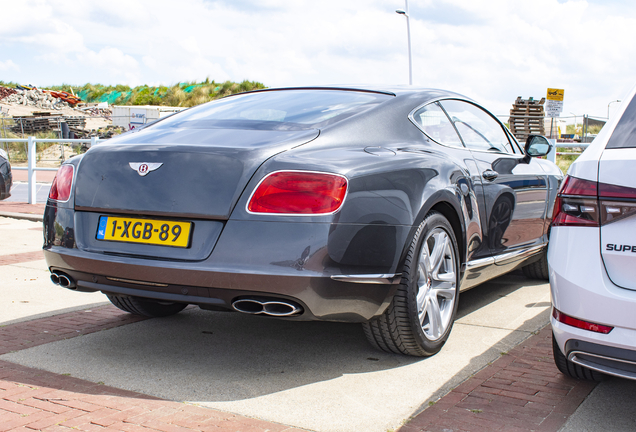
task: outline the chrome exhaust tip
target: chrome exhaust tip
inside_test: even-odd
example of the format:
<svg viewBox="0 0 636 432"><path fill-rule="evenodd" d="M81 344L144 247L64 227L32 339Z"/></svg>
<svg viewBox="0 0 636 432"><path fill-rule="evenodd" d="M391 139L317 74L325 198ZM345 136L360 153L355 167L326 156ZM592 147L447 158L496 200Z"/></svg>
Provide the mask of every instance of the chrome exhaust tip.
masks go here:
<svg viewBox="0 0 636 432"><path fill-rule="evenodd" d="M292 303L280 300L270 300L246 299L240 299L233 302L232 306L236 311L254 315L259 315L259 314L278 317L283 317L290 316L302 313L303 309L299 306Z"/></svg>
<svg viewBox="0 0 636 432"><path fill-rule="evenodd" d="M269 301L264 303L263 304L263 313L267 315L283 317L284 316L290 316L298 313L302 311L302 309L294 304L285 302L277 301Z"/></svg>
<svg viewBox="0 0 636 432"><path fill-rule="evenodd" d="M50 277L52 282L65 288L73 290L77 287L73 279L69 276L63 273L57 272L53 272Z"/></svg>
<svg viewBox="0 0 636 432"><path fill-rule="evenodd" d="M58 275L59 281L59 285L65 288L67 288L71 285L71 281L66 275L60 274Z"/></svg>
<svg viewBox="0 0 636 432"><path fill-rule="evenodd" d="M264 312L264 308L261 302L254 300L246 299L242 299L233 302L232 304L233 308L239 312L250 314L260 314Z"/></svg>

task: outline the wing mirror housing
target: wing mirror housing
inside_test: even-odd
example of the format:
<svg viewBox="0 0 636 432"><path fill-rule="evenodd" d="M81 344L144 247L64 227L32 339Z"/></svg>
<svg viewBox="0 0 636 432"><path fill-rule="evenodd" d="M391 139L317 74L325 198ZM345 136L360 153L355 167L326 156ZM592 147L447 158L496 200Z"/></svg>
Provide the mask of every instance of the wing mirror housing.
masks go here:
<svg viewBox="0 0 636 432"><path fill-rule="evenodd" d="M539 135L529 135L526 141L525 147L524 149L526 154L523 160L524 163L529 163L532 157L539 157L546 156L552 150L552 146L548 140L548 139L543 136Z"/></svg>

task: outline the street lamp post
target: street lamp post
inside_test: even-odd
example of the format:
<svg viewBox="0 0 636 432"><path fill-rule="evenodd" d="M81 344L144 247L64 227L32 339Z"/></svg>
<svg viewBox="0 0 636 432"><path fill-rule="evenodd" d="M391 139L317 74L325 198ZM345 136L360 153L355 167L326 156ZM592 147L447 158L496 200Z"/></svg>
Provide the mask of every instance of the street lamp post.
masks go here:
<svg viewBox="0 0 636 432"><path fill-rule="evenodd" d="M612 101L608 103L608 110L607 117L609 121L610 107L610 106L612 103L621 102L621 100L614 100L616 101Z"/></svg>
<svg viewBox="0 0 636 432"><path fill-rule="evenodd" d="M412 62L411 45L410 28L409 15L408 0L405 0L405 10L399 9L395 12L406 17L407 28L408 46L409 70L409 85L412 85Z"/></svg>

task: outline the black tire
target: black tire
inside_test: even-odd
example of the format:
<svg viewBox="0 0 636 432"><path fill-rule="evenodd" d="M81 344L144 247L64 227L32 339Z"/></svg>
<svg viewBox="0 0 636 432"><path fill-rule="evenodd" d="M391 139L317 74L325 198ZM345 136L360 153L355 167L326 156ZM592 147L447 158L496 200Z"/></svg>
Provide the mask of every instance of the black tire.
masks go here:
<svg viewBox="0 0 636 432"><path fill-rule="evenodd" d="M130 296L125 296L111 295L107 294L107 296L113 305L122 310L129 313L149 317L165 317L177 314L189 305L182 303L162 302Z"/></svg>
<svg viewBox="0 0 636 432"><path fill-rule="evenodd" d="M440 351L450 334L457 310L459 291L459 256L457 242L451 225L442 214L432 210L426 217L417 230L411 242L402 273L402 279L396 294L383 314L363 324L364 333L371 345L380 350L388 352L422 357L433 355ZM439 243L441 249L437 254L438 264L433 263L432 271L425 268L432 262L430 252L437 252L436 247Z"/></svg>
<svg viewBox="0 0 636 432"><path fill-rule="evenodd" d="M532 279L549 280L549 273L547 255L547 250L542 253L541 259L525 266L521 268L523 272L526 277Z"/></svg>
<svg viewBox="0 0 636 432"><path fill-rule="evenodd" d="M554 362L561 373L572 378L599 382L605 380L607 376L601 373L576 364L568 360L560 350L553 334L552 337L552 342Z"/></svg>

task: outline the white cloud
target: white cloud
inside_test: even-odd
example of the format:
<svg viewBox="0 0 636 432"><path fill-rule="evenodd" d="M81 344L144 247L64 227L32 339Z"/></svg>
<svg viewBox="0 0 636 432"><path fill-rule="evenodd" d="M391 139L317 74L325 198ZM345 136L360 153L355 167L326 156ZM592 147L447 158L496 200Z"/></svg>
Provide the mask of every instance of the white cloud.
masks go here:
<svg viewBox="0 0 636 432"><path fill-rule="evenodd" d="M270 86L346 83L373 83L405 84L408 79L405 18L393 12L404 7L404 0L192 0L183 0L177 4L167 0L80 2L69 0L25 0L7 3L5 11L11 18L0 27L0 48L26 71L29 61L45 67L28 69L33 81L52 84L64 82L117 84L174 83L189 80L258 80ZM624 2L588 0L535 0L531 2L512 2L504 0L410 0L410 10L415 84L459 91L484 103L497 113L505 114L517 96L543 97L548 86L565 88L565 111L602 115L609 101L621 98L634 82L630 72L636 67L636 44L631 33L636 24L636 7ZM7 59L2 64L11 80L21 81L21 71L7 65Z"/></svg>
<svg viewBox="0 0 636 432"><path fill-rule="evenodd" d="M11 59L9 59L5 61L0 61L0 71L10 71L8 70L20 71L20 70L19 66L14 63Z"/></svg>

